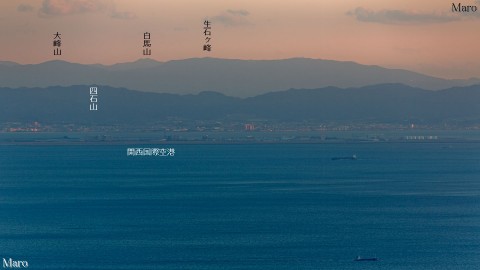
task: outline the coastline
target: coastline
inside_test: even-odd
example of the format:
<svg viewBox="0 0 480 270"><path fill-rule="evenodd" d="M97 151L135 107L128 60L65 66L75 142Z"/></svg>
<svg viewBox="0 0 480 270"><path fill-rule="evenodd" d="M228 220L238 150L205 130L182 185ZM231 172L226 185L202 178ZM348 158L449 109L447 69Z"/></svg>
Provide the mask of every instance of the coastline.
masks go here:
<svg viewBox="0 0 480 270"><path fill-rule="evenodd" d="M440 143L444 144L461 143L480 143L480 130L427 130L382 130L354 131L330 131L326 132L310 131L288 131L266 132L0 132L0 145L189 145L212 145L217 144L221 145L266 144L334 144L385 143Z"/></svg>
<svg viewBox="0 0 480 270"><path fill-rule="evenodd" d="M239 140L232 141L220 140L203 141L201 140L171 141L145 140L127 140L105 141L34 141L0 141L0 146L28 146L57 146L80 145L151 145L240 145L263 144L276 144L280 145L289 144L385 144L389 143L402 144L423 144L425 143L432 144L436 143L441 144L474 143L480 143L480 139L475 140L471 139L447 139L443 140L429 140L419 141L397 140L384 140L380 141L366 140L297 140Z"/></svg>

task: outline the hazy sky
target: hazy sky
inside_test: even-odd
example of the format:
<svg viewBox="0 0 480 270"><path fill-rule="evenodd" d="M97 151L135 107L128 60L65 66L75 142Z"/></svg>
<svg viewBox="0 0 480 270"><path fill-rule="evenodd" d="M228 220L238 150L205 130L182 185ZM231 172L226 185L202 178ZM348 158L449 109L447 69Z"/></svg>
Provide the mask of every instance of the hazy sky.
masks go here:
<svg viewBox="0 0 480 270"><path fill-rule="evenodd" d="M143 32L151 32L152 59L162 61L195 57L210 57L244 59L280 59L298 57L352 61L360 63L413 70L432 75L448 78L480 77L480 10L473 14L452 13L452 2L440 0L331 0L174 0L3 0L0 4L0 59L27 64L57 59L86 64L100 63L107 64L133 61L143 57ZM207 18L212 22L212 52L204 52L203 20ZM62 57L53 56L53 34L59 31L62 35ZM480 5L480 0L464 0L463 5Z"/></svg>

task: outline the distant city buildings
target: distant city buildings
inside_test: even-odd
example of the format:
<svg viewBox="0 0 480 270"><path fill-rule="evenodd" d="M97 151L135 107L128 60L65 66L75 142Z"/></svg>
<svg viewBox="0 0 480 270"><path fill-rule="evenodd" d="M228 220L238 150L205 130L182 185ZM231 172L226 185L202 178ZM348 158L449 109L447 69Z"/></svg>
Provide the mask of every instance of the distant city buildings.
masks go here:
<svg viewBox="0 0 480 270"><path fill-rule="evenodd" d="M176 133L189 132L211 132L215 133L220 132L308 132L315 131L320 133L333 131L337 132L356 131L412 131L411 124L377 123L332 123L302 122L286 122L262 120L252 121L247 122L239 120L225 120L221 121L215 120L190 120L175 118L170 118L154 123L95 124L65 123L45 123L37 121L33 122L0 122L0 132L105 132L109 131L128 132L172 132ZM480 130L480 124L462 125L447 125L440 123L437 125L416 125L414 129L418 131L427 130L431 130L430 134L423 135L421 134L404 134L400 136L404 140L435 140L439 139L438 134L435 130Z"/></svg>
<svg viewBox="0 0 480 270"><path fill-rule="evenodd" d="M254 124L245 124L244 127L245 127L245 131L251 131L255 130L255 128Z"/></svg>
<svg viewBox="0 0 480 270"><path fill-rule="evenodd" d="M438 140L438 136L406 136L405 139L408 140Z"/></svg>

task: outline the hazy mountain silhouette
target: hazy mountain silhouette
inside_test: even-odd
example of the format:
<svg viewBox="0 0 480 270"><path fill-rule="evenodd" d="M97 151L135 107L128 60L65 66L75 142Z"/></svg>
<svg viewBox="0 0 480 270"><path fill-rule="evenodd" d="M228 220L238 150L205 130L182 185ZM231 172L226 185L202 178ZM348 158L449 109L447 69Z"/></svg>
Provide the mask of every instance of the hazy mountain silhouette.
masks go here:
<svg viewBox="0 0 480 270"><path fill-rule="evenodd" d="M109 66L99 65L85 65L70 63L62 61L52 61L34 65L14 65L0 62L0 87L39 87L99 84L160 93L192 94L207 90L222 93L226 95L240 97L250 97L280 89L299 88L306 88L310 89L331 86L345 88L387 83L399 83L430 90L437 90L457 86L464 86L480 82L476 79L468 80L446 80L404 70L394 69L388 69L376 66L368 66L350 62L297 58L282 60L234 60L206 58L189 59L165 62L143 59L130 63L123 63Z"/></svg>
<svg viewBox="0 0 480 270"><path fill-rule="evenodd" d="M10 61L0 61L0 66L16 66L20 65L20 64Z"/></svg>
<svg viewBox="0 0 480 270"><path fill-rule="evenodd" d="M134 91L103 86L98 87L98 111L89 111L89 86L54 87L44 88L22 88L16 89L0 88L0 122L28 122L32 121L92 124L98 123L119 124L160 122L168 117L176 117L193 120L218 120L235 118L240 120L259 119L286 121L302 121L306 120L330 122L357 122L398 123L441 123L447 121L455 121L480 122L480 86L460 87L437 91L430 91L399 84L386 84L357 88L342 89L333 87L309 90L303 89L274 92L249 98L230 97L216 92L204 92L194 95L163 94Z"/></svg>

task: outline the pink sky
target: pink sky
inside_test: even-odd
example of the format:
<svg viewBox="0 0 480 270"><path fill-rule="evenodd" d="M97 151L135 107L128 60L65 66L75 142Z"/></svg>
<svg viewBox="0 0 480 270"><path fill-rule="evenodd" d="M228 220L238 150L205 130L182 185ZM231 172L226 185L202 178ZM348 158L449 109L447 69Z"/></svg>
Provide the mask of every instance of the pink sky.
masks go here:
<svg viewBox="0 0 480 270"><path fill-rule="evenodd" d="M29 64L57 59L86 64L98 63L105 64L134 61L142 57L143 33L149 31L152 37L152 59L163 61L196 57L210 57L244 59L278 59L302 57L348 61L394 68L406 69L446 78L459 78L480 77L480 32L480 11L474 14L451 13L451 2L434 0L419 1L405 0L367 0L363 1L353 0L332 1L316 0L208 0L204 1L190 0L165 1L161 0L22 0L9 0L0 2L0 33L1 41L0 60ZM207 53L202 50L204 39L202 26L205 17L212 21L212 52ZM53 56L52 37L58 30L62 35L62 57ZM462 1L466 5L480 5L478 0Z"/></svg>

